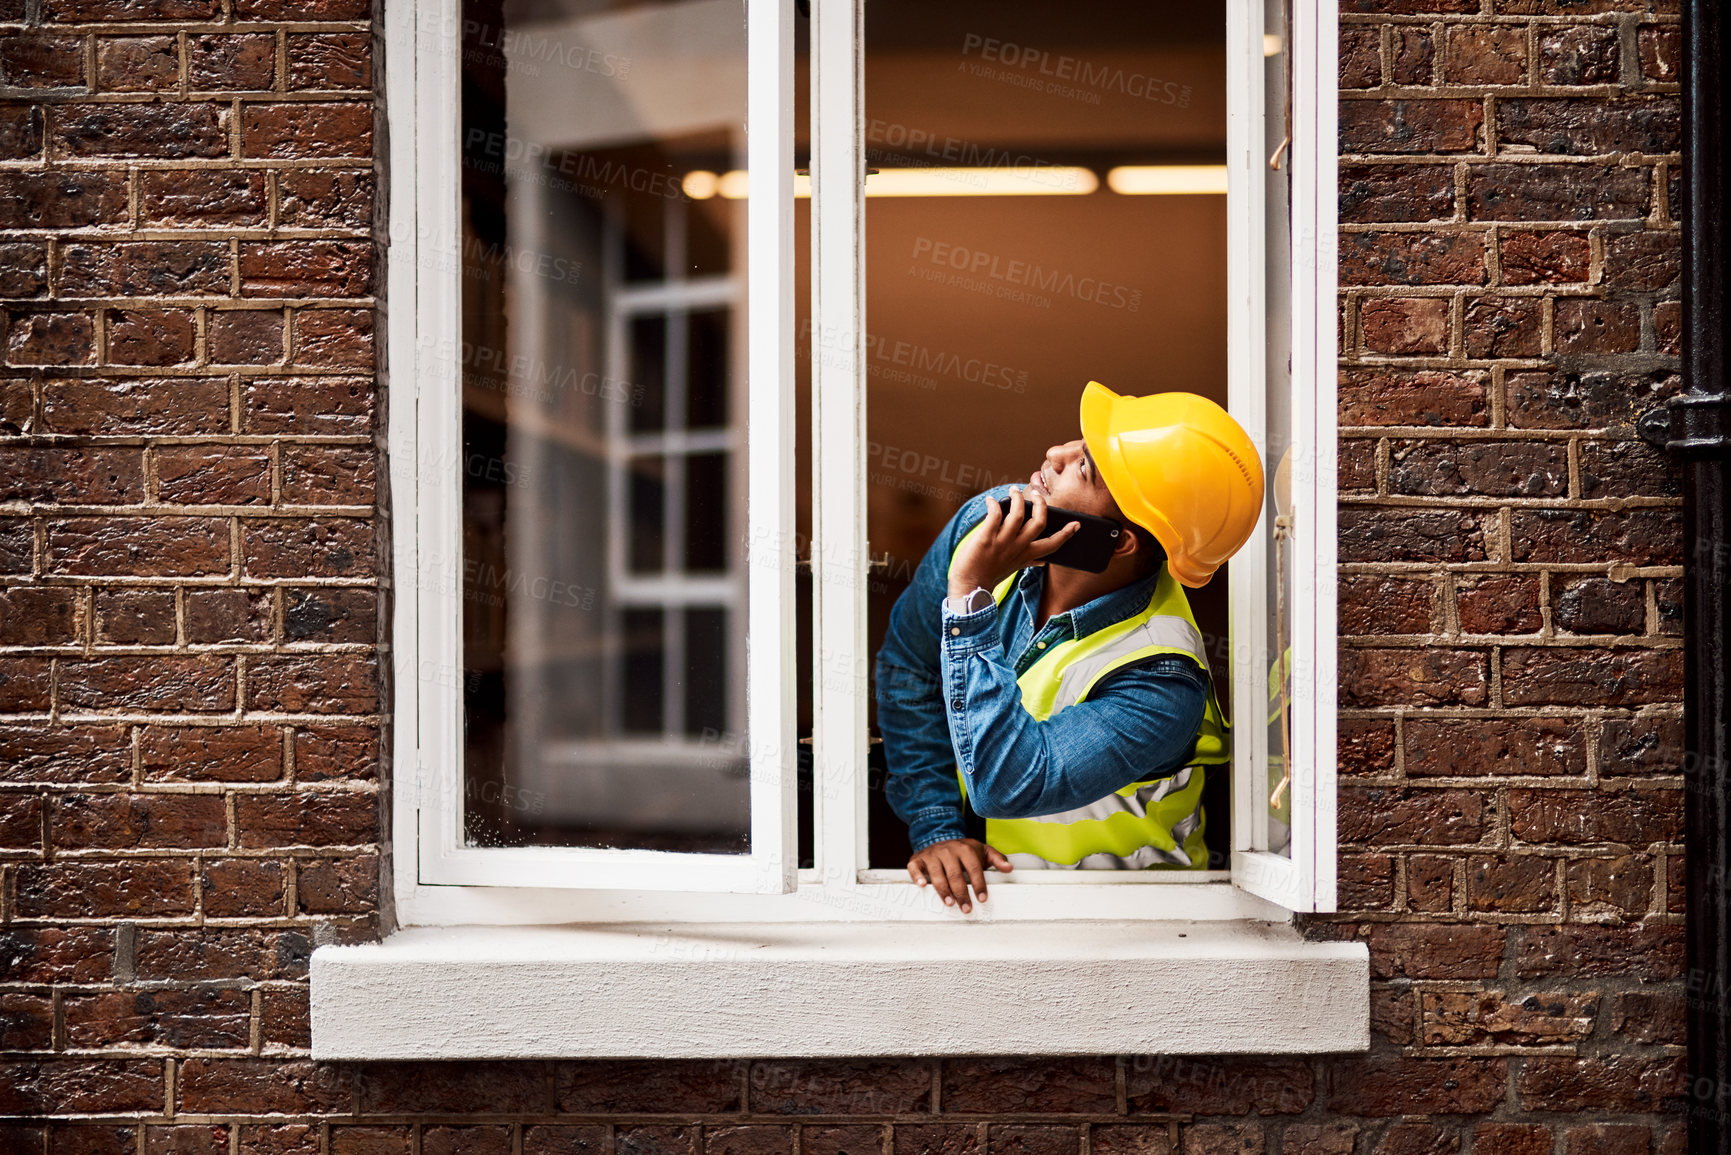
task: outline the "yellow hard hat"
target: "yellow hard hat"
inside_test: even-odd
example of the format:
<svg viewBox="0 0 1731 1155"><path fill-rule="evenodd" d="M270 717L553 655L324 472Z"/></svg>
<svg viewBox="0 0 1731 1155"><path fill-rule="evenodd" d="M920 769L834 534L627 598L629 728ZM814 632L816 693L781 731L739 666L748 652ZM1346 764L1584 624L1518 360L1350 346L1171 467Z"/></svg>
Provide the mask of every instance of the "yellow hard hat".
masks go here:
<svg viewBox="0 0 1731 1155"><path fill-rule="evenodd" d="M1247 433L1219 404L1193 393L1171 392L1138 397L1117 395L1100 383L1089 381L1080 400L1083 438L1112 496L1127 518L1151 532L1165 549L1171 574L1185 586L1200 587L1248 540L1261 512L1264 480L1259 456Z"/></svg>

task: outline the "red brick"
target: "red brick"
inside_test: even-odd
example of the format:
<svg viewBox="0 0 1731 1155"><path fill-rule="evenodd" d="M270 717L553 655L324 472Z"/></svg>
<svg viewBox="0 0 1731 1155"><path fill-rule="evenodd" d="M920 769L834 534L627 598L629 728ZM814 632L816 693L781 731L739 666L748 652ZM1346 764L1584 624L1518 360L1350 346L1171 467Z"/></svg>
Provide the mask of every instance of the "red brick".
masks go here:
<svg viewBox="0 0 1731 1155"><path fill-rule="evenodd" d="M297 869L296 893L299 912L305 914L336 914L363 913L375 910L378 904L379 862L377 858L365 854L337 860L300 860Z"/></svg>
<svg viewBox="0 0 1731 1155"><path fill-rule="evenodd" d="M314 445L283 446L282 456L283 466L282 497L285 502L308 505L371 505L375 496L375 452L368 448L351 448Z"/></svg>
<svg viewBox="0 0 1731 1155"><path fill-rule="evenodd" d="M242 1155L320 1155L320 1128L315 1124L283 1124L243 1125L239 1128L239 1150Z"/></svg>
<svg viewBox="0 0 1731 1155"><path fill-rule="evenodd" d="M1056 1066L1047 1062L1012 1059L946 1060L943 1065L944 1104L946 1110L984 1114L1006 1112L1033 1113L1081 1112L1112 1113L1116 1101L1114 1064L1107 1060L1079 1060Z"/></svg>
<svg viewBox="0 0 1731 1155"><path fill-rule="evenodd" d="M1342 635L1395 634L1427 634L1434 628L1436 619L1436 585L1431 581L1355 574L1341 576L1339 590L1339 628Z"/></svg>
<svg viewBox="0 0 1731 1155"><path fill-rule="evenodd" d="M1645 1124L1615 1124L1598 1123L1570 1128L1566 1135L1566 1155L1647 1155L1651 1150L1651 1128Z"/></svg>
<svg viewBox="0 0 1731 1155"><path fill-rule="evenodd" d="M1487 384L1485 374L1426 370L1414 371L1378 369L1374 370L1342 370L1338 385L1339 421L1342 426L1426 425L1433 426L1483 426L1488 420Z"/></svg>
<svg viewBox="0 0 1731 1155"><path fill-rule="evenodd" d="M43 799L36 795L0 793L0 848L40 852L43 848L42 823Z"/></svg>
<svg viewBox="0 0 1731 1155"><path fill-rule="evenodd" d="M1568 487L1566 446L1555 442L1400 440L1391 442L1389 484L1393 493L1417 496L1497 496L1536 497L1565 495Z"/></svg>
<svg viewBox="0 0 1731 1155"><path fill-rule="evenodd" d="M229 245L220 241L175 240L115 244L77 243L64 245L56 279L57 295L64 297L227 295L231 282Z"/></svg>
<svg viewBox="0 0 1731 1155"><path fill-rule="evenodd" d="M1428 1059L1383 1057L1371 1058L1352 1057L1325 1065L1325 1104L1332 1111L1349 1114L1381 1116L1415 1113L1475 1114L1490 1111L1504 1096L1507 1079L1507 1061L1501 1058Z"/></svg>
<svg viewBox="0 0 1731 1155"><path fill-rule="evenodd" d="M756 1114L814 1114L833 1113L891 1115L924 1113L929 1110L933 1069L925 1065L860 1060L856 1061L759 1062L750 1065L749 1111ZM572 1109L562 1089L560 1099L561 1109Z"/></svg>
<svg viewBox="0 0 1731 1155"><path fill-rule="evenodd" d="M9 645L61 645L75 643L81 638L77 590L57 587L15 586L0 590L0 642Z"/></svg>
<svg viewBox="0 0 1731 1155"><path fill-rule="evenodd" d="M1475 1129L1473 1155L1551 1155L1554 1149L1552 1135L1549 1129L1541 1125L1494 1123L1478 1125Z"/></svg>
<svg viewBox="0 0 1731 1155"><path fill-rule="evenodd" d="M1606 242L1604 283L1607 288L1656 291L1679 286L1681 273L1681 233L1677 230L1662 231L1646 230L1609 237Z"/></svg>
<svg viewBox="0 0 1731 1155"><path fill-rule="evenodd" d="M64 983L87 984L107 981L111 977L114 952L114 939L112 928L89 926L51 926L31 928L13 926L0 931L0 981L20 983Z"/></svg>
<svg viewBox="0 0 1731 1155"><path fill-rule="evenodd" d="M1219 1056L1194 1057L1160 1055L1131 1057L1127 1074L1127 1091L1131 1112L1183 1112L1201 1115L1296 1114L1305 1111L1316 1099L1315 1079L1310 1063L1292 1059Z"/></svg>
<svg viewBox="0 0 1731 1155"><path fill-rule="evenodd" d="M1393 908L1393 861L1388 855L1341 853L1338 862L1339 891L1338 899L1340 910L1388 910Z"/></svg>
<svg viewBox="0 0 1731 1155"><path fill-rule="evenodd" d="M1386 1131L1373 1150L1373 1155L1449 1155L1460 1150L1460 1139L1457 1134L1428 1123L1396 1123Z"/></svg>
<svg viewBox="0 0 1731 1155"><path fill-rule="evenodd" d="M0 501L44 503L75 502L82 504L134 503L143 499L143 461L137 450L121 448L99 449L0 446Z"/></svg>
<svg viewBox="0 0 1731 1155"><path fill-rule="evenodd" d="M52 998L48 995L0 992L0 1048L10 1051L51 1050L52 1045L53 1022L54 1018ZM0 1131L0 1150L12 1150L5 1145L9 1137L6 1131Z"/></svg>
<svg viewBox="0 0 1731 1155"><path fill-rule="evenodd" d="M106 380L90 379L43 382L43 425L46 432L73 434L185 434L226 431L230 420L227 383L219 379L197 378Z"/></svg>
<svg viewBox="0 0 1731 1155"><path fill-rule="evenodd" d="M41 106L20 104L0 106L0 159L19 160L40 158L43 147L43 118ZM13 211L18 206L4 206L4 201L0 199L0 211ZM18 184L0 181L0 188L16 188ZM40 180L22 182L27 185L34 183L40 187Z"/></svg>
<svg viewBox="0 0 1731 1155"><path fill-rule="evenodd" d="M1339 512L1341 562L1436 561L1469 561L1485 559L1485 523L1482 515L1452 510L1398 509L1365 509L1346 507Z"/></svg>
<svg viewBox="0 0 1731 1155"><path fill-rule="evenodd" d="M696 1155L697 1128L676 1126L630 1126L617 1128L615 1132L615 1155Z"/></svg>
<svg viewBox="0 0 1731 1155"><path fill-rule="evenodd" d="M1341 29L1339 44L1339 86L1343 89L1359 89L1379 86L1382 81L1380 28L1372 26L1348 26Z"/></svg>
<svg viewBox="0 0 1731 1155"><path fill-rule="evenodd" d="M1548 913L1555 908L1557 901L1555 861L1547 858L1476 855L1467 860L1467 886L1468 908L1475 911Z"/></svg>
<svg viewBox="0 0 1731 1155"><path fill-rule="evenodd" d="M48 117L49 134L57 154L82 158L213 159L229 155L229 109L220 103L180 103L71 104L54 106Z"/></svg>
<svg viewBox="0 0 1731 1155"><path fill-rule="evenodd" d="M1682 318L1681 304L1677 301L1663 301L1655 304L1653 310L1653 320L1658 353L1679 357L1681 353Z"/></svg>
<svg viewBox="0 0 1731 1155"><path fill-rule="evenodd" d="M1569 720L1552 718L1483 718L1456 720L1408 718L1406 725L1406 771L1409 777L1508 775L1585 775L1585 739Z"/></svg>
<svg viewBox="0 0 1731 1155"><path fill-rule="evenodd" d="M208 322L208 354L211 362L222 364L267 365L280 363L284 356L284 318L280 311L252 311L224 310L210 315Z"/></svg>
<svg viewBox="0 0 1731 1155"><path fill-rule="evenodd" d="M1395 84L1427 86L1435 83L1436 40L1428 29L1415 26L1395 26L1390 29L1392 60L1392 77Z"/></svg>
<svg viewBox="0 0 1731 1155"><path fill-rule="evenodd" d="M79 518L50 523L48 530L48 562L53 571L69 574L164 576L213 576L229 572L229 525L225 519L184 517L120 517L114 518Z"/></svg>
<svg viewBox="0 0 1731 1155"><path fill-rule="evenodd" d="M720 1060L712 1062L579 1062L558 1064L555 1070L555 1096L558 1111L583 1114L633 1114L684 1111L715 1114L736 1113L742 1109L741 1088L744 1065L738 1061Z"/></svg>
<svg viewBox="0 0 1731 1155"><path fill-rule="evenodd" d="M0 656L0 712L41 712L49 709L53 675L53 663L49 658Z"/></svg>
<svg viewBox="0 0 1731 1155"><path fill-rule="evenodd" d="M0 44L0 75L8 87L43 89L82 87L87 84L82 40L78 37L13 31Z"/></svg>
<svg viewBox="0 0 1731 1155"><path fill-rule="evenodd" d="M312 946L304 930L272 931L206 928L192 929L179 928L159 930L141 928L137 937L136 967L139 980L210 981L245 979L253 981L305 980Z"/></svg>
<svg viewBox="0 0 1731 1155"><path fill-rule="evenodd" d="M374 364L374 319L371 311L355 309L303 309L295 313L296 344L292 364L316 369L371 370Z"/></svg>
<svg viewBox="0 0 1731 1155"><path fill-rule="evenodd" d="M263 1059L190 1058L181 1062L177 1077L178 1109L192 1114L230 1112L248 1114L346 1111L352 1109L351 1069L342 1065Z"/></svg>
<svg viewBox="0 0 1731 1155"><path fill-rule="evenodd" d="M1637 565L1673 565L1682 562L1680 515L1671 509L1640 509L1623 512L1540 510L1516 510L1511 518L1514 560L1533 562L1624 562ZM1591 655L1588 660L1602 660L1603 655ZM1665 666L1669 660L1661 657L1658 664Z"/></svg>
<svg viewBox="0 0 1731 1155"><path fill-rule="evenodd" d="M0 517L0 574L28 575L34 571L35 531L31 519L12 517Z"/></svg>
<svg viewBox="0 0 1731 1155"><path fill-rule="evenodd" d="M1541 221L1640 220L1647 215L1651 186L1647 173L1641 169L1595 164L1519 164L1497 163L1474 166L1469 172L1467 188L1467 211L1470 219L1481 221Z"/></svg>
<svg viewBox="0 0 1731 1155"><path fill-rule="evenodd" d="M1538 789L1509 791L1508 804L1511 833L1525 842L1576 845L1608 843L1641 847L1680 840L1682 832L1682 796L1675 788L1638 790L1631 787L1621 789L1575 790Z"/></svg>
<svg viewBox="0 0 1731 1155"><path fill-rule="evenodd" d="M1455 979L1489 978L1497 974L1504 953L1505 933L1500 926L1434 923L1385 923L1374 926L1369 935L1372 978Z"/></svg>
<svg viewBox="0 0 1731 1155"><path fill-rule="evenodd" d="M242 523L248 575L259 578L342 577L369 577L374 569L372 526L367 520L326 516L317 519L279 518Z"/></svg>
<svg viewBox="0 0 1731 1155"><path fill-rule="evenodd" d="M261 449L246 447L175 446L159 449L156 453L158 497L161 501L182 504L218 504L225 505L268 504L271 499L271 465L269 456Z"/></svg>
<svg viewBox="0 0 1731 1155"><path fill-rule="evenodd" d="M201 880L201 895L206 916L219 918L238 917L280 917L284 912L285 879L282 864L271 860L245 858L241 859L204 859Z"/></svg>
<svg viewBox="0 0 1731 1155"><path fill-rule="evenodd" d="M297 781L304 782L349 780L369 780L377 776L379 753L379 732L375 727L333 725L296 728L293 741Z"/></svg>
<svg viewBox="0 0 1731 1155"><path fill-rule="evenodd" d="M1591 298L1565 298L1557 301L1555 306L1556 348L1560 354L1604 354L1631 353L1639 350L1641 339L1640 307L1633 303L1620 303Z"/></svg>
<svg viewBox="0 0 1731 1155"><path fill-rule="evenodd" d="M1642 74L1648 79L1669 82L1678 80L1681 74L1682 50L1681 28L1676 25L1645 25L1638 30L1638 45Z"/></svg>
<svg viewBox="0 0 1731 1155"><path fill-rule="evenodd" d="M1522 1109L1537 1111L1577 1111L1645 1112L1674 1111L1683 1106L1686 1077L1683 1059L1620 1055L1603 1058L1580 1058L1533 1056L1525 1059L1515 1081L1516 1093Z"/></svg>
<svg viewBox="0 0 1731 1155"><path fill-rule="evenodd" d="M282 737L278 728L261 726L227 727L180 727L152 725L141 729L139 739L140 762L146 781L224 781L259 782L276 780L282 776Z"/></svg>
<svg viewBox="0 0 1731 1155"><path fill-rule="evenodd" d="M1604 578L1585 578L1572 580L1561 574L1552 576L1553 622L1562 629L1575 634L1645 634L1646 607L1644 582L1614 582Z"/></svg>
<svg viewBox="0 0 1731 1155"><path fill-rule="evenodd" d="M146 1127L146 1155L229 1155L229 1128L222 1124L186 1124Z"/></svg>
<svg viewBox="0 0 1731 1155"><path fill-rule="evenodd" d="M51 842L60 850L97 849L199 848L224 845L227 833L225 800L216 794L103 794L70 794L56 796L50 818Z"/></svg>
<svg viewBox="0 0 1731 1155"><path fill-rule="evenodd" d="M276 37L268 32L238 35L208 34L188 35L187 40L187 75L189 88L196 90L268 90L275 86Z"/></svg>
<svg viewBox="0 0 1731 1155"><path fill-rule="evenodd" d="M374 642L378 639L376 594L371 590L321 588L289 591L285 595L283 622L285 642L316 641L332 643Z"/></svg>
<svg viewBox="0 0 1731 1155"><path fill-rule="evenodd" d="M0 776L10 783L45 782L58 784L126 782L131 778L131 756L127 731L120 726L51 726L41 722L0 728Z"/></svg>
<svg viewBox="0 0 1731 1155"><path fill-rule="evenodd" d="M244 794L234 800L241 847L309 846L366 844L377 840L379 833L378 800L372 793L299 791L282 794Z"/></svg>
<svg viewBox="0 0 1731 1155"><path fill-rule="evenodd" d="M1447 912L1452 909L1454 890L1454 859L1437 855L1410 855L1407 859L1407 899L1409 909L1426 912Z"/></svg>
<svg viewBox="0 0 1731 1155"><path fill-rule="evenodd" d="M0 244L0 297L15 299L40 298L47 295L48 288L46 258L48 249L42 244L17 242Z"/></svg>
<svg viewBox="0 0 1731 1155"><path fill-rule="evenodd" d="M1482 796L1474 791L1444 789L1371 786L1347 786L1340 791L1339 836L1342 842L1378 845L1420 844L1431 845L1468 845L1481 840L1485 815Z"/></svg>
<svg viewBox="0 0 1731 1155"><path fill-rule="evenodd" d="M362 20L369 18L371 10L368 0L236 0L235 11L237 16L247 19L301 21Z"/></svg>
<svg viewBox="0 0 1731 1155"><path fill-rule="evenodd" d="M1367 350L1390 355L1436 354L1446 352L1449 344L1449 301L1445 298L1376 298L1365 300L1361 305L1360 320L1363 342Z"/></svg>
<svg viewBox="0 0 1731 1155"><path fill-rule="evenodd" d="M1668 373L1628 374L1598 371L1590 372L1509 372L1506 391L1509 423L1528 428L1586 428L1612 426L1632 428L1639 413L1662 402L1680 390L1680 379Z"/></svg>
<svg viewBox="0 0 1731 1155"><path fill-rule="evenodd" d="M181 990L116 991L66 995L65 1002L67 1044L79 1048L103 1048L121 1045L150 1045L183 1048L231 1048L248 1046L250 1031L251 997L247 991L213 988Z"/></svg>
<svg viewBox="0 0 1731 1155"><path fill-rule="evenodd" d="M111 364L133 366L167 366L190 362L196 357L194 313L183 308L145 311L111 310L108 315L106 361Z"/></svg>
<svg viewBox="0 0 1731 1155"><path fill-rule="evenodd" d="M412 1133L410 1127L366 1125L333 1127L330 1134L330 1155L409 1155Z"/></svg>
<svg viewBox="0 0 1731 1155"><path fill-rule="evenodd" d="M372 154L373 107L365 103L321 103L253 104L243 106L242 121L243 154L248 157L278 159L353 157L364 158Z"/></svg>
<svg viewBox="0 0 1731 1155"><path fill-rule="evenodd" d="M1539 78L1542 84L1557 86L1615 84L1619 74L1619 39L1616 27L1601 25L1544 28L1539 40L1540 60Z"/></svg>
<svg viewBox="0 0 1731 1155"><path fill-rule="evenodd" d="M1609 775L1676 773L1682 765L1684 741L1682 719L1674 714L1654 714L1648 713L1626 718L1607 717L1601 722L1599 730L1599 757L1602 771Z"/></svg>
<svg viewBox="0 0 1731 1155"><path fill-rule="evenodd" d="M1561 231L1543 232L1522 231L1503 234L1499 250L1503 283L1510 285L1585 283L1590 277L1590 242L1583 233Z"/></svg>
<svg viewBox="0 0 1731 1155"><path fill-rule="evenodd" d="M1636 855L1612 858L1571 859L1568 864L1567 878L1572 917L1583 919L1635 917L1645 913L1650 906L1653 888L1654 866L1650 858Z"/></svg>
<svg viewBox="0 0 1731 1155"><path fill-rule="evenodd" d="M93 364L95 353L94 322L88 313L12 313L7 320L7 363L20 366L72 366Z"/></svg>
<svg viewBox="0 0 1731 1155"><path fill-rule="evenodd" d="M199 169L195 170L151 170L140 174L139 210L141 224L156 225L218 226L223 225L264 227L267 215L264 172L254 170L223 169Z"/></svg>
<svg viewBox="0 0 1731 1155"><path fill-rule="evenodd" d="M264 378L245 382L243 386L244 424L248 433L294 433L298 435L340 434L368 434L374 427L374 394L372 383L364 377L345 378Z"/></svg>
<svg viewBox="0 0 1731 1155"><path fill-rule="evenodd" d="M1507 85L1524 83L1527 70L1526 29L1522 26L1489 24L1451 27L1448 31L1443 77L1447 83L1477 85Z"/></svg>
<svg viewBox="0 0 1731 1155"><path fill-rule="evenodd" d="M96 630L99 641L124 644L170 645L174 643L176 636L175 594L173 590L100 590L95 592Z"/></svg>
<svg viewBox="0 0 1731 1155"><path fill-rule="evenodd" d="M1534 576L1499 575L1481 579L1462 578L1456 593L1456 607L1461 630L1467 634L1535 633L1542 627L1543 621L1539 605L1539 582Z"/></svg>
<svg viewBox="0 0 1731 1155"><path fill-rule="evenodd" d="M164 1064L162 1059L124 1059L109 1057L94 1059L56 1057L0 1060L0 1114L43 1115L65 1113L160 1112L164 1104Z"/></svg>
<svg viewBox="0 0 1731 1155"><path fill-rule="evenodd" d="M267 989L262 994L260 1019L261 1041L267 1051L273 1047L281 1047L307 1050L311 1047L310 1006L304 989ZM534 1150L526 1142L525 1155Z"/></svg>
<svg viewBox="0 0 1731 1155"><path fill-rule="evenodd" d="M288 81L290 90L323 90L368 89L372 82L370 37L360 33L319 33L315 34L290 34L287 39L289 64Z"/></svg>
<svg viewBox="0 0 1731 1155"><path fill-rule="evenodd" d="M374 181L371 173L339 170L311 169L292 169L280 172L278 180L281 198L280 217L283 224L290 227L365 230L371 226L374 207Z"/></svg>
<svg viewBox="0 0 1731 1155"><path fill-rule="evenodd" d="M76 228L126 223L128 210L128 181L122 172L54 171L25 171L0 172L0 228ZM39 137L31 152L40 149Z"/></svg>
<svg viewBox="0 0 1731 1155"><path fill-rule="evenodd" d="M1533 298L1481 298L1469 301L1463 312L1463 343L1465 355L1471 358L1537 357L1542 351L1542 303Z"/></svg>
<svg viewBox="0 0 1731 1155"><path fill-rule="evenodd" d="M1682 994L1671 992L1650 992L1634 991L1617 995L1612 1006L1611 1029L1631 1043L1685 1045L1688 1007Z"/></svg>
<svg viewBox="0 0 1731 1155"><path fill-rule="evenodd" d="M190 914L193 908L192 878L188 863L181 861L137 859L118 862L61 861L46 865L24 864L18 868L15 912L25 918L168 917Z"/></svg>
<svg viewBox="0 0 1731 1155"><path fill-rule="evenodd" d="M259 641L267 639L271 632L271 594L267 591L233 588L227 589L188 591L185 596L187 641L194 643L209 643Z"/></svg>
<svg viewBox="0 0 1731 1155"><path fill-rule="evenodd" d="M1425 285L1458 284L1481 285L1487 282L1483 233L1350 232L1341 237L1339 278L1342 285Z"/></svg>
<svg viewBox="0 0 1731 1155"><path fill-rule="evenodd" d="M1476 100L1354 100L1340 102L1340 152L1384 154L1464 153L1482 149L1483 104Z"/></svg>
<svg viewBox="0 0 1731 1155"><path fill-rule="evenodd" d="M1501 145L1531 145L1540 153L1591 156L1625 152L1659 154L1678 152L1681 146L1681 120L1678 99L1672 95L1614 100L1582 98L1511 98L1498 101L1498 135Z"/></svg>
<svg viewBox="0 0 1731 1155"><path fill-rule="evenodd" d="M705 1126L703 1138L705 1155L791 1155L794 1144L794 1129L790 1126L750 1125L718 1126ZM1076 1146L1072 1133L1072 1147Z"/></svg>
<svg viewBox="0 0 1731 1155"><path fill-rule="evenodd" d="M979 1128L971 1124L939 1124L933 1125L901 1124L893 1128L893 1155L974 1155L981 1150Z"/></svg>
<svg viewBox="0 0 1731 1155"><path fill-rule="evenodd" d="M104 92L171 91L177 86L179 74L178 46L175 36L143 36L99 37L97 43L97 85Z"/></svg>
<svg viewBox="0 0 1731 1155"><path fill-rule="evenodd" d="M235 707L236 677L232 658L211 655L182 657L128 655L84 660L65 660L60 667L57 698L63 708L96 710L117 708L174 711L226 711Z"/></svg>
<svg viewBox="0 0 1731 1155"><path fill-rule="evenodd" d="M243 292L249 295L277 297L323 297L366 296L372 289L372 247L368 242L328 241L249 242L241 244L239 267Z"/></svg>
<svg viewBox="0 0 1731 1155"><path fill-rule="evenodd" d="M1293 1124L1283 1130L1281 1152L1285 1155L1354 1155L1359 1128L1351 1122L1333 1122L1324 1124Z"/></svg>
<svg viewBox="0 0 1731 1155"><path fill-rule="evenodd" d="M1637 705L1678 700L1682 693L1682 652L1678 650L1651 650L1631 651L1573 647L1551 649L1512 647L1505 651L1502 666L1503 699L1510 705Z"/></svg>
<svg viewBox="0 0 1731 1155"><path fill-rule="evenodd" d="M1574 981L1591 975L1634 975L1649 983L1681 976L1683 968L1683 935L1681 926L1597 925L1558 925L1526 928L1516 953L1516 974L1521 978L1552 977Z"/></svg>
<svg viewBox="0 0 1731 1155"><path fill-rule="evenodd" d="M247 669L247 709L271 712L369 714L380 708L377 660L373 655L331 654L275 655L251 659Z"/></svg>
<svg viewBox="0 0 1731 1155"><path fill-rule="evenodd" d="M1488 701L1489 677L1488 656L1482 651L1429 648L1371 649L1342 649L1339 656L1340 704L1349 707L1404 705L1430 706L1447 705L1482 706Z"/></svg>
<svg viewBox="0 0 1731 1155"><path fill-rule="evenodd" d="M1374 492L1377 486L1375 458L1378 442L1368 439L1341 440L1337 447L1337 485L1341 492Z"/></svg>
<svg viewBox="0 0 1731 1155"><path fill-rule="evenodd" d="M93 21L124 21L129 22L150 20L191 21L216 19L220 11L219 0L45 0L43 7L46 19L61 23L71 23Z"/></svg>
<svg viewBox="0 0 1731 1155"><path fill-rule="evenodd" d="M1613 442L1588 442L1581 445L1581 496L1592 498L1636 496L1682 496L1679 464L1672 456L1641 441L1617 441Z"/></svg>
<svg viewBox="0 0 1731 1155"><path fill-rule="evenodd" d="M546 1068L540 1063L442 1064L412 1063L368 1063L357 1069L357 1105L362 1114L433 1112L448 1114L485 1111L490 1114L513 1112L544 1114L548 1112Z"/></svg>

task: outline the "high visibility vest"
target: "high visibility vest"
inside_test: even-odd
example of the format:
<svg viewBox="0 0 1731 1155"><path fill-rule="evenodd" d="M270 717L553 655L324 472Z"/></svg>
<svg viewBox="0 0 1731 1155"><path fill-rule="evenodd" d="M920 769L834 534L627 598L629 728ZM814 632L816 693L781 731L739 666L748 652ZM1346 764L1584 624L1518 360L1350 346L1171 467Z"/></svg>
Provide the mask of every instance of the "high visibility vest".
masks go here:
<svg viewBox="0 0 1731 1155"><path fill-rule="evenodd" d="M1209 865L1202 798L1206 767L1230 761L1229 728L1210 682L1206 707L1190 764L1170 776L1131 783L1097 801L1069 811L1027 818L986 820L987 842L1008 856L1017 868L1206 869ZM1138 614L1093 633L1048 647L1018 678L1023 708L1041 722L1067 707L1085 700L1092 689L1114 671L1159 654L1178 654L1195 661L1206 676L1209 671L1202 637L1182 589L1163 566L1149 603ZM1015 573L995 587L994 596L1000 607L1020 576Z"/></svg>

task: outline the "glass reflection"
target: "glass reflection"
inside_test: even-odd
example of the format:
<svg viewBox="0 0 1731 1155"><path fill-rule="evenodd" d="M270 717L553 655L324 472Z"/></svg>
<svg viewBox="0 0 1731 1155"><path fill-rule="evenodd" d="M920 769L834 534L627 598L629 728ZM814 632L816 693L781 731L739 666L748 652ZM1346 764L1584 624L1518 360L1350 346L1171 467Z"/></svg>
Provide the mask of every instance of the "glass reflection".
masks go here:
<svg viewBox="0 0 1731 1155"><path fill-rule="evenodd" d="M1290 857L1291 850L1292 653L1291 649L1292 577L1296 526L1291 502L1292 440L1291 377L1291 294L1292 112L1290 18L1284 3L1275 0L1265 5L1264 70L1266 292L1266 443L1264 449L1268 495L1260 532L1267 534L1268 582L1267 652L1269 689L1266 792L1266 849Z"/></svg>

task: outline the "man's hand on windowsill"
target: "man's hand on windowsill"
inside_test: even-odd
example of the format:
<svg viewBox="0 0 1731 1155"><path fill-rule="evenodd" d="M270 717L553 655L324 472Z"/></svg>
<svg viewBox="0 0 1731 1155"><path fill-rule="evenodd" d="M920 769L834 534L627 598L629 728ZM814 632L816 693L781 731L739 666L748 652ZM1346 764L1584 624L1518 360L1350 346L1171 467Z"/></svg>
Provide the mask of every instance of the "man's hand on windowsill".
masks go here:
<svg viewBox="0 0 1731 1155"><path fill-rule="evenodd" d="M963 838L937 842L914 854L908 864L908 872L918 886L932 885L946 905L959 905L963 913L971 912L972 905L967 891L970 884L981 903L988 897L984 873L989 868L1007 873L1014 868L1007 857L997 850L977 840Z"/></svg>

